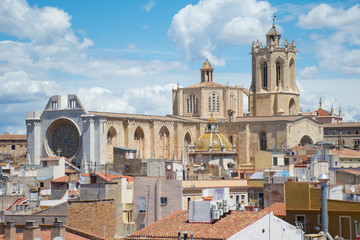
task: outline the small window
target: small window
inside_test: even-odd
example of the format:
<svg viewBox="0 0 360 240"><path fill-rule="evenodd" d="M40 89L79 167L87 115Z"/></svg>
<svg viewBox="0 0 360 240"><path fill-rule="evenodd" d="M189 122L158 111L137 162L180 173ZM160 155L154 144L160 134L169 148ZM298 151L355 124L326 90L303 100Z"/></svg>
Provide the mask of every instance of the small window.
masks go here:
<svg viewBox="0 0 360 240"><path fill-rule="evenodd" d="M143 229L144 227L145 229L145 224L144 223L140 223L139 226L139 230Z"/></svg>
<svg viewBox="0 0 360 240"><path fill-rule="evenodd" d="M44 182L40 182L40 187L43 188L44 186Z"/></svg>
<svg viewBox="0 0 360 240"><path fill-rule="evenodd" d="M42 224L46 223L45 222L45 218L42 218Z"/></svg>
<svg viewBox="0 0 360 240"><path fill-rule="evenodd" d="M160 200L162 206L168 205L167 204L167 197L161 197Z"/></svg>
<svg viewBox="0 0 360 240"><path fill-rule="evenodd" d="M243 193L241 196L241 203L245 203L245 195Z"/></svg>
<svg viewBox="0 0 360 240"><path fill-rule="evenodd" d="M277 157L273 157L273 166L277 166L278 165L278 161Z"/></svg>
<svg viewBox="0 0 360 240"><path fill-rule="evenodd" d="M286 158L284 159L286 167L288 164L289 166L289 158Z"/></svg>
<svg viewBox="0 0 360 240"><path fill-rule="evenodd" d="M11 145L11 149L14 150L15 150L15 145Z"/></svg>
<svg viewBox="0 0 360 240"><path fill-rule="evenodd" d="M146 198L144 197L140 197L138 198L139 202L139 213L146 213Z"/></svg>

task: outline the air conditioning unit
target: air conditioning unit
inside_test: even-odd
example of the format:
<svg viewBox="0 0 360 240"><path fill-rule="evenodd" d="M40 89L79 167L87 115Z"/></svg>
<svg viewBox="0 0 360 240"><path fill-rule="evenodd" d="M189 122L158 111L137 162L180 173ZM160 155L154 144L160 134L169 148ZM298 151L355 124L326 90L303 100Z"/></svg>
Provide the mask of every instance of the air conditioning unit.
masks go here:
<svg viewBox="0 0 360 240"><path fill-rule="evenodd" d="M223 211L224 209L224 213L228 213L229 211L229 206L224 206Z"/></svg>
<svg viewBox="0 0 360 240"><path fill-rule="evenodd" d="M212 211L212 219L220 219L220 216L219 211Z"/></svg>
<svg viewBox="0 0 360 240"><path fill-rule="evenodd" d="M227 206L228 204L228 200L227 199L223 199L223 206Z"/></svg>
<svg viewBox="0 0 360 240"><path fill-rule="evenodd" d="M218 201L217 203L218 207L218 209L222 209L223 207L222 201Z"/></svg>
<svg viewBox="0 0 360 240"><path fill-rule="evenodd" d="M217 204L213 204L212 206L212 210L218 210L218 205Z"/></svg>
<svg viewBox="0 0 360 240"><path fill-rule="evenodd" d="M221 217L224 213L223 209L219 209L218 211Z"/></svg>

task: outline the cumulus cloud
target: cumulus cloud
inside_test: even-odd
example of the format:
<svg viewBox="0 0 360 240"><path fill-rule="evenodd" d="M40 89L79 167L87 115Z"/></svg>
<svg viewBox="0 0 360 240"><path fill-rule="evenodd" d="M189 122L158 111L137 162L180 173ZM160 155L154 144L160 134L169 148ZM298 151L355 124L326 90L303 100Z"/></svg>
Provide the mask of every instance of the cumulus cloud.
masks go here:
<svg viewBox="0 0 360 240"><path fill-rule="evenodd" d="M153 115L163 115L170 114L172 110L171 88L175 87L175 84L168 84L163 86L159 85L143 87L144 88L135 88L129 89L124 92L115 93L108 89L97 87L86 89L80 89L77 93L84 105L86 109L95 111L114 112Z"/></svg>
<svg viewBox="0 0 360 240"><path fill-rule="evenodd" d="M306 79L310 79L316 77L318 73L318 70L316 66L309 66L311 67L306 67L303 69L299 71L299 76L302 78Z"/></svg>
<svg viewBox="0 0 360 240"><path fill-rule="evenodd" d="M273 14L276 11L267 1L243 0L244 1L232 0L225 1L219 0L203 0L195 5L188 5L182 9L174 16L169 30L168 35L189 60L200 60L206 58L210 60L215 65L224 65L225 61L220 56L221 44L240 44L248 46L255 40L259 38L262 39L270 27Z"/></svg>
<svg viewBox="0 0 360 240"><path fill-rule="evenodd" d="M360 71L358 67L360 63L360 29L357 24L360 20L360 4L355 5L348 9L345 9L341 7L335 8L327 4L321 4L316 6L306 14L300 15L298 23L299 26L305 29L329 29L334 32L329 36L325 34L319 34L311 39L315 41L314 48L314 52L320 59L320 67L330 70L340 71L345 74L353 74L360 75Z"/></svg>

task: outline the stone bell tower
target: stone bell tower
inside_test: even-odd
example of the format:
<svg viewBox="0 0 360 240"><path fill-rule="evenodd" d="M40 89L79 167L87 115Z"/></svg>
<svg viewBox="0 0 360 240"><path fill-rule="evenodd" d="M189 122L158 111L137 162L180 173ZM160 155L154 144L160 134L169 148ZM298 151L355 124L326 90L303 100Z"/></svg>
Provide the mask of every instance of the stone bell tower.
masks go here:
<svg viewBox="0 0 360 240"><path fill-rule="evenodd" d="M299 92L296 84L295 69L296 54L297 52L295 42L294 40L290 45L286 38L283 48L280 44L281 40L281 35L273 24L272 28L266 35L266 45L264 48L258 40L252 44L252 49L251 53L252 57L252 81L250 89L249 104L250 116L270 116L293 115L299 114Z"/></svg>

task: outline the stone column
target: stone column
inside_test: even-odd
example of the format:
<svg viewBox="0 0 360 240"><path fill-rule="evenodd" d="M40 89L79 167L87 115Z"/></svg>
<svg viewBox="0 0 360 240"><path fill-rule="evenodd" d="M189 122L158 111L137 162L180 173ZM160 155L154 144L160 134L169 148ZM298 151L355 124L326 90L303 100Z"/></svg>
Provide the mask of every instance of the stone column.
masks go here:
<svg viewBox="0 0 360 240"><path fill-rule="evenodd" d="M249 153L250 149L250 134L249 123L246 123L245 130L245 154L246 164L250 164L250 151Z"/></svg>

